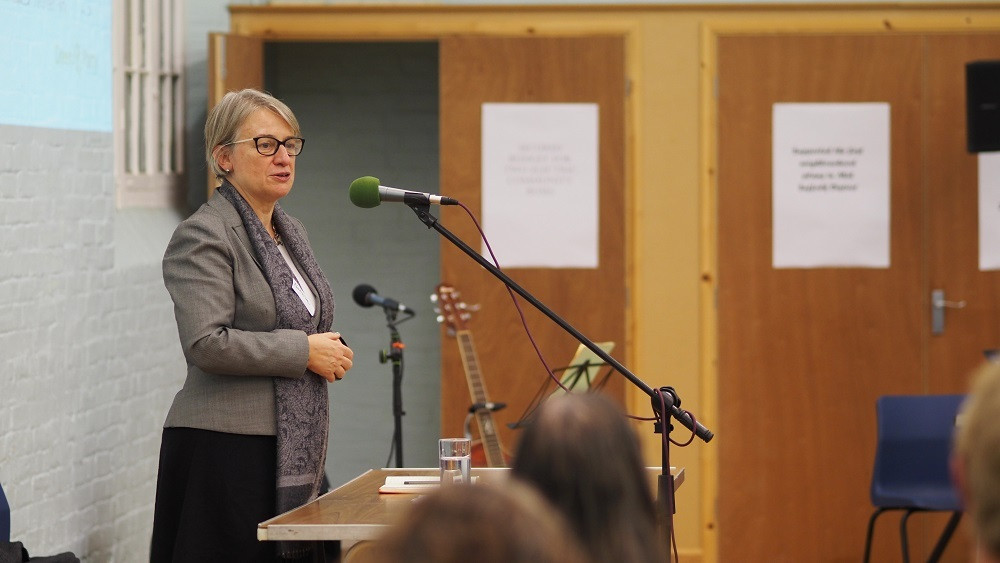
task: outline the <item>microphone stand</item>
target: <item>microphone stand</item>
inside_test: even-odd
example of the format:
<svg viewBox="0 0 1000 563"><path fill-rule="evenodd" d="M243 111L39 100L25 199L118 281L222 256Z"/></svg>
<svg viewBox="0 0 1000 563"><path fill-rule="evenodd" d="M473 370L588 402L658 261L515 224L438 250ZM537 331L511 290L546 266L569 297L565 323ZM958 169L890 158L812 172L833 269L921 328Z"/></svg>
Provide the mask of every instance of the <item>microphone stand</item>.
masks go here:
<svg viewBox="0 0 1000 563"><path fill-rule="evenodd" d="M651 398L652 407L662 422L654 425L654 433L662 433L661 473L658 477L657 505L663 527L664 536L661 540L666 542L668 560L671 552L672 518L675 512L674 495L674 479L669 466L669 433L672 429L671 416L706 443L712 439L714 434L695 420L686 412L679 409L680 401L672 387L664 387L654 390L623 365L515 282L511 278L439 223L438 219L431 214L427 195L408 192L404 197L404 203L410 207L427 227L434 229L497 278L576 339Z"/></svg>
<svg viewBox="0 0 1000 563"><path fill-rule="evenodd" d="M388 350L380 350L380 364L391 360L393 377L392 392L393 397L392 402L393 407L394 429L392 444L397 468L403 468L402 431L402 417L405 413L402 406L401 384L403 375L403 350L405 346L396 327L396 321L397 311L387 307L384 309L390 333L390 346Z"/></svg>

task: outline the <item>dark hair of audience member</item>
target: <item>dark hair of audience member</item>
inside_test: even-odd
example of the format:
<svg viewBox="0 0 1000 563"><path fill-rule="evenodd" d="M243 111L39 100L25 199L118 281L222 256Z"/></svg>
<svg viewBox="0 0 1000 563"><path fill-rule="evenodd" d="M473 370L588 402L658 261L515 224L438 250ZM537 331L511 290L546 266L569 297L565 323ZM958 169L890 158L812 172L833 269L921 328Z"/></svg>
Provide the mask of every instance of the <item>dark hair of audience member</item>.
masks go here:
<svg viewBox="0 0 1000 563"><path fill-rule="evenodd" d="M521 436L513 462L512 475L534 486L566 516L591 559L596 562L627 563L665 560L665 546L660 546L656 525L656 512L637 437L620 408L608 398L595 392L555 396L541 404Z"/></svg>
<svg viewBox="0 0 1000 563"><path fill-rule="evenodd" d="M481 484L447 486L416 500L400 521L393 525L384 535L365 550L363 561L374 563L464 563L471 560L480 563L590 563L562 515L529 486L512 481L501 485Z"/></svg>

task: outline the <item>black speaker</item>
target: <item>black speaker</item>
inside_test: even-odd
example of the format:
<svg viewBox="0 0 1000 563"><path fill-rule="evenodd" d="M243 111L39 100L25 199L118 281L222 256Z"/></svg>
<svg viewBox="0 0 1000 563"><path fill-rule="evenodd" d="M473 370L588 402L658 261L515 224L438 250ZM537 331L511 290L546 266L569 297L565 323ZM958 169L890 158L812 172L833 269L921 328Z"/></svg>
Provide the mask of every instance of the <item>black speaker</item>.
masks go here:
<svg viewBox="0 0 1000 563"><path fill-rule="evenodd" d="M966 63L967 141L968 151L972 153L995 151L1000 151L1000 60L989 60L987 61L974 61Z"/></svg>

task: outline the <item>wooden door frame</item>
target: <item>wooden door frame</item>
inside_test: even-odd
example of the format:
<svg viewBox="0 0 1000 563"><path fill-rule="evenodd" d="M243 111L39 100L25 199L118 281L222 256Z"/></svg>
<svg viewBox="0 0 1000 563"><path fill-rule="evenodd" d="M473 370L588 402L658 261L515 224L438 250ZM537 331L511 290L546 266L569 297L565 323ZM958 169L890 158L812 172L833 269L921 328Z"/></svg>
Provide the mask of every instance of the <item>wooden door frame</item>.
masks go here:
<svg viewBox="0 0 1000 563"><path fill-rule="evenodd" d="M245 88L262 88L264 83L264 64L263 39L256 36L233 35L222 33L210 33L208 39L208 91L207 107L212 108L220 101L227 91ZM206 197L210 198L220 181L209 168L206 172ZM234 56L234 51L241 56Z"/></svg>
<svg viewBox="0 0 1000 563"><path fill-rule="evenodd" d="M725 18L704 20L702 28L701 47L700 109L702 134L699 189L701 205L702 241L701 266L704 273L701 280L700 305L702 323L701 340L702 410L707 420L718 420L720 406L718 402L719 375L718 364L719 337L716 298L718 290L718 187L716 171L718 167L718 111L716 99L718 66L718 44L720 37L740 35L808 34L899 34L1000 32L1000 18L971 19L964 17L942 17L938 14L900 14L889 16L849 14L835 21L819 21L808 18L780 16L769 19L743 20ZM718 497L719 475L718 451L714 448L705 448L702 458L703 464L702 513L705 517L703 524L703 561L718 561L719 549L716 501Z"/></svg>

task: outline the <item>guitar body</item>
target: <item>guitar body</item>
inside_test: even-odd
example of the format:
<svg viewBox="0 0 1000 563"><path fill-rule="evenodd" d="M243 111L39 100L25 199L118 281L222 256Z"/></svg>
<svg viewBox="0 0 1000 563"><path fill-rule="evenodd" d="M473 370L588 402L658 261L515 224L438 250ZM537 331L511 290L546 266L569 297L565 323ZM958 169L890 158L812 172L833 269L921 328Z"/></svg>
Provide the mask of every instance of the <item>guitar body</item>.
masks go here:
<svg viewBox="0 0 1000 563"><path fill-rule="evenodd" d="M471 315L465 304L458 301L458 292L451 286L444 284L437 285L435 294L442 320L446 323L450 333L456 337L471 395L471 404L487 404L491 402L479 369L479 364L471 332L466 326L466 322ZM472 413L478 424L480 439L474 443L472 450L472 463L474 467L507 467L507 460L500 442L491 410L483 408Z"/></svg>

